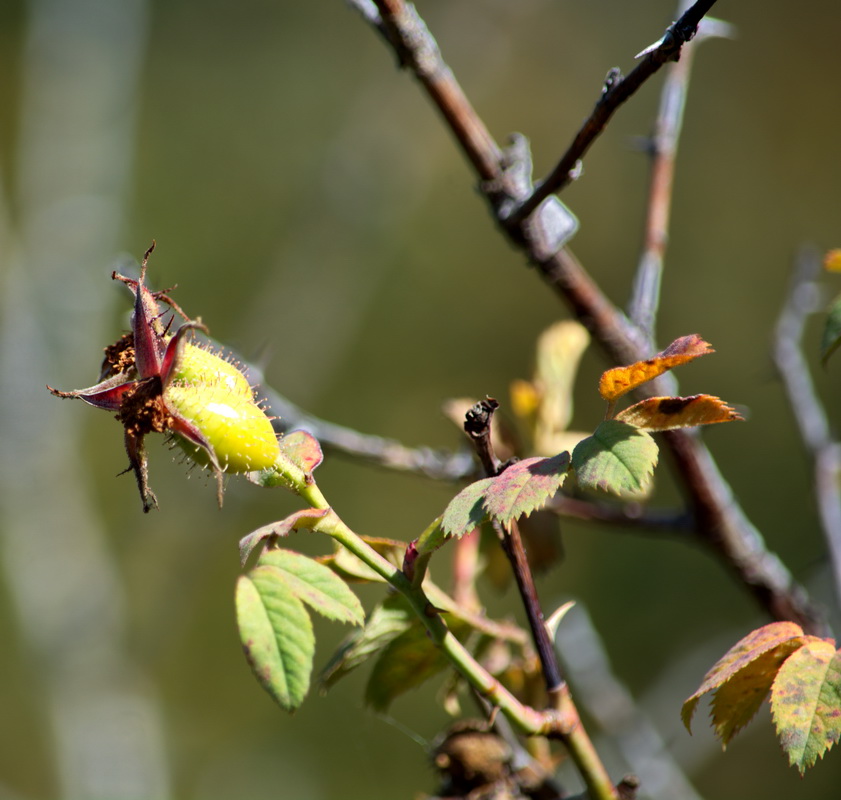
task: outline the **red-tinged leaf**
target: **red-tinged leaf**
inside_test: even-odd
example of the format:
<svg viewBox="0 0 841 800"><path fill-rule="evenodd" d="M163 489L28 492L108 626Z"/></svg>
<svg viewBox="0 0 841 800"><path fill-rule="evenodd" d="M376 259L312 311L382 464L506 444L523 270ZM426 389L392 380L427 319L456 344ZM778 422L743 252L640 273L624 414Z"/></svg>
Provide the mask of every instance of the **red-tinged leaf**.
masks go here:
<svg viewBox="0 0 841 800"><path fill-rule="evenodd" d="M308 691L312 669L315 641L310 618L301 602L288 587L266 568L258 568L239 578L236 595L236 609L239 632L245 655L257 680L282 708L291 712L299 707Z"/></svg>
<svg viewBox="0 0 841 800"><path fill-rule="evenodd" d="M614 418L642 429L652 431L662 431L695 426L735 421L744 419L734 409L719 398L704 394L685 397L659 397L649 398L633 405L617 414Z"/></svg>
<svg viewBox="0 0 841 800"><path fill-rule="evenodd" d="M298 430L285 434L279 441L281 451L297 466L307 475L311 474L320 464L324 458L319 442L309 432Z"/></svg>
<svg viewBox="0 0 841 800"><path fill-rule="evenodd" d="M364 621L364 611L358 599L341 578L328 567L309 557L293 551L282 549L266 551L258 561L257 570L271 570L276 580L283 582L295 596L316 612L329 619L361 626Z"/></svg>
<svg viewBox="0 0 841 800"><path fill-rule="evenodd" d="M431 641L426 630L420 623L417 622L391 641L381 652L374 665L366 687L365 701L377 711L385 711L394 699L410 689L415 688L444 669L449 663L445 656Z"/></svg>
<svg viewBox="0 0 841 800"><path fill-rule="evenodd" d="M825 254L823 265L826 270L832 272L841 272L841 249L832 249Z"/></svg>
<svg viewBox="0 0 841 800"><path fill-rule="evenodd" d="M781 744L791 763L803 774L806 768L813 766L841 736L841 654L835 650L835 644L822 640L812 640L790 656L781 667L772 688L771 705L773 718Z"/></svg>
<svg viewBox="0 0 841 800"><path fill-rule="evenodd" d="M730 649L707 673L699 688L684 702L681 714L682 720L691 733L691 720L698 702L703 695L718 688L764 653L786 646L790 642L794 643L789 652L802 644L804 635L801 627L791 622L774 622L751 632Z"/></svg>
<svg viewBox="0 0 841 800"><path fill-rule="evenodd" d="M669 370L703 355L714 352L710 344L697 334L693 334L676 339L666 349L649 359L624 366L611 369L604 372L600 380L599 391L602 397L609 402L613 402L623 395Z"/></svg>
<svg viewBox="0 0 841 800"><path fill-rule="evenodd" d="M489 517L484 505L485 494L496 478L487 478L475 482L466 487L449 503L442 517L441 527L446 534L459 538L480 525Z"/></svg>
<svg viewBox="0 0 841 800"><path fill-rule="evenodd" d="M581 441L573 450L571 464L578 486L584 490L609 492L625 498L638 498L646 495L650 489L653 470L658 458L658 448L651 436L644 431L617 420L606 420L599 425L593 435Z"/></svg>
<svg viewBox="0 0 841 800"><path fill-rule="evenodd" d="M325 692L343 677L379 653L395 639L417 623L417 619L405 599L400 595L395 594L388 597L372 611L363 628L356 630L345 640L322 670L318 680L319 688Z"/></svg>
<svg viewBox="0 0 841 800"><path fill-rule="evenodd" d="M825 365L829 358L838 348L841 343L841 294L833 302L828 311L823 330L820 348L821 360Z"/></svg>
<svg viewBox="0 0 841 800"><path fill-rule="evenodd" d="M484 492L484 506L492 517L503 523L507 523L524 515L528 515L545 504L557 492L566 476L570 461L570 453L564 452L550 458L530 458L515 463L503 471Z"/></svg>
<svg viewBox="0 0 841 800"><path fill-rule="evenodd" d="M329 509L321 509L307 508L294 513L283 520L261 527L241 539L239 544L241 564L243 567L254 550L261 542L269 545L286 536L294 530L303 529L311 529L328 513Z"/></svg>

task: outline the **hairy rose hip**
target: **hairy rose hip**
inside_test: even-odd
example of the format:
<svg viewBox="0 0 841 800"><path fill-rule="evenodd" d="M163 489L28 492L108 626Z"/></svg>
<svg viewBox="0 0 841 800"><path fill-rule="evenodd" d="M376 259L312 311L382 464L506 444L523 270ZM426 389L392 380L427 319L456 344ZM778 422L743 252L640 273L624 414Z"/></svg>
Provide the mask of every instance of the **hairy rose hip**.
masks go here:
<svg viewBox="0 0 841 800"><path fill-rule="evenodd" d="M279 445L269 418L255 400L253 391L246 378L235 365L207 349L187 341L187 334L197 329L207 332L200 320L190 320L165 291L152 292L144 285L148 260L155 246L154 242L144 256L138 281L113 272L112 277L126 284L135 296L130 332L106 349L99 383L86 389L61 391L48 387L53 394L66 398L79 398L93 406L114 412L124 428L125 445L132 471L136 477L145 513L158 504L148 484L148 471L144 437L153 432L169 434L195 462L213 470L217 479L219 504L222 500L224 472L248 472L273 468L279 457ZM164 325L159 303L165 303L186 320L174 332L170 331L174 315Z"/></svg>

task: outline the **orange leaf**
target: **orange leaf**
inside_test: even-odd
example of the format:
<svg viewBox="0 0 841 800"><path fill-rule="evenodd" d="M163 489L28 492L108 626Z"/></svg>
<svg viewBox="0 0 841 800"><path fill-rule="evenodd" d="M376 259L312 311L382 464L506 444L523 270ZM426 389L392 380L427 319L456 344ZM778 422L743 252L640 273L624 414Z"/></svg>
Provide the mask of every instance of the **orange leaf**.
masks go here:
<svg viewBox="0 0 841 800"><path fill-rule="evenodd" d="M612 402L628 392L657 377L672 368L714 351L710 344L697 334L692 334L675 340L662 352L647 360L636 362L627 366L614 368L604 372L600 380L599 392L606 401Z"/></svg>
<svg viewBox="0 0 841 800"><path fill-rule="evenodd" d="M704 394L685 397L657 397L647 399L633 405L616 415L616 419L649 431L661 431L693 426L734 421L744 419L734 409L719 398Z"/></svg>
<svg viewBox="0 0 841 800"><path fill-rule="evenodd" d="M841 272L841 249L832 249L825 254L823 265L825 270L832 272Z"/></svg>

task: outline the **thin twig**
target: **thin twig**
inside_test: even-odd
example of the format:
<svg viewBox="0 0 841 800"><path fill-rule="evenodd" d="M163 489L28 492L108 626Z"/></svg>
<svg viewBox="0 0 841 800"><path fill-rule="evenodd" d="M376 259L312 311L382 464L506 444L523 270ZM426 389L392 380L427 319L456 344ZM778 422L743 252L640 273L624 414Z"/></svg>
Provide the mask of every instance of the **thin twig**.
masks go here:
<svg viewBox="0 0 841 800"><path fill-rule="evenodd" d="M272 423L279 434L296 429L305 430L313 434L325 448L331 449L372 464L394 470L415 473L432 479L454 482L467 479L477 474L472 454L467 448L454 452L423 447L411 448L396 440L362 432L324 420L306 412L275 390L263 383L261 371L252 365L242 363L249 381L253 385L259 385L259 394L265 398L268 409L276 416Z"/></svg>
<svg viewBox="0 0 841 800"><path fill-rule="evenodd" d="M535 264L546 282L564 299L578 319L586 326L613 364L627 364L651 356L646 337L609 301L567 248L561 246L542 222L542 212L524 220L521 225L511 225L511 206L521 200L500 150L458 86L425 27L414 22L417 15L399 0L376 0L382 22L390 32L390 40L399 42L401 63L410 67L444 116L476 170L496 218L512 242L523 249L530 261ZM703 443L690 431L673 431L663 436L675 462L676 475L682 483L695 520L695 531L700 540L716 552L773 618L794 620L811 632L822 631L821 616L783 564L765 548L764 541L741 510ZM696 3L679 23L681 30L665 37L686 40L713 2ZM420 64L427 53L434 53L432 74ZM662 394L663 379L648 384L648 388ZM407 28L400 26L404 19L414 20Z"/></svg>
<svg viewBox="0 0 841 800"><path fill-rule="evenodd" d="M662 91L655 128L647 148L652 158L651 174L643 250L638 267L628 311L629 318L653 340L658 307L665 252L667 245L676 157L694 52L701 41L707 38L732 35L730 26L717 20L705 20L701 23L696 39L684 46L680 59L668 68ZM690 4L683 0L679 14Z"/></svg>
<svg viewBox="0 0 841 800"><path fill-rule="evenodd" d="M813 463L816 502L830 555L836 591L841 601L841 497L838 486L841 475L841 445L833 439L825 411L815 389L807 363L802 351L802 340L807 317L818 309L822 292L817 280L821 268L819 256L811 250L803 249L795 261L789 289L776 325L773 350L774 360L785 389L800 435Z"/></svg>
<svg viewBox="0 0 841 800"><path fill-rule="evenodd" d="M558 192L571 182L580 170L580 161L603 130L617 109L626 101L653 75L667 62L677 60L680 56L682 47L694 37L701 20L717 0L699 0L668 28L662 39L641 53L642 61L624 78L617 68L609 72L601 95L593 110L552 172L514 212L508 222L512 224L519 224L530 216L549 196Z"/></svg>
<svg viewBox="0 0 841 800"><path fill-rule="evenodd" d="M551 697L565 686L554 647L544 623L544 618L530 566L525 552L517 523L513 521L507 525L495 524L503 550L508 558L520 593L537 653L540 660L547 691ZM504 471L505 467L495 456L491 434L492 417L499 404L491 397L474 405L466 414L464 429L473 444L486 476L493 477Z"/></svg>

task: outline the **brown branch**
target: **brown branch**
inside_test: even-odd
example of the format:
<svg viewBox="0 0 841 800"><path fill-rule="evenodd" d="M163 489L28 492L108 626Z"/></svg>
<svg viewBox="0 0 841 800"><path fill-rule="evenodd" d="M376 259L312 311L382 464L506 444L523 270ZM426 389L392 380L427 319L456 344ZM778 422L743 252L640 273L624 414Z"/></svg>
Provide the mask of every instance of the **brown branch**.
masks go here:
<svg viewBox="0 0 841 800"><path fill-rule="evenodd" d="M650 356L646 337L603 294L567 248L560 246L545 209L552 209L552 203L544 203L535 214L512 217L512 209L522 202L522 180L515 182L512 167L522 167L521 162L509 165L441 58L440 52L412 8L399 0L376 0L381 22L400 55L401 63L410 68L438 107L476 171L499 224L539 270L546 282L559 294L589 330L613 364L630 363ZM703 443L689 431L673 431L664 437L695 520L695 531L698 538L718 554L773 618L795 620L811 633L822 630L820 615L780 561L765 548L762 538L742 512ZM711 0L696 3L668 32L663 42L645 56L648 70L661 58L673 58L693 34L703 14L714 4ZM634 85L623 81L624 89L614 89L613 101L628 99L621 94ZM644 74L636 71L635 82ZM659 392L656 383L648 388Z"/></svg>
<svg viewBox="0 0 841 800"><path fill-rule="evenodd" d="M637 270L631 299L628 305L628 316L653 342L665 253L667 245L676 157L694 52L702 39L732 35L730 26L720 21L704 20L694 41L684 46L680 59L669 66L663 87L654 132L646 148L652 157L651 174L643 250Z"/></svg>
<svg viewBox="0 0 841 800"><path fill-rule="evenodd" d="M565 687L554 646L544 622L544 618L533 577L516 520L504 526L494 522L503 550L508 558L520 593L537 653L540 660L547 691L551 696ZM491 423L493 415L499 405L496 400L489 398L473 406L466 414L464 429L473 444L486 476L493 477L504 471L505 467L495 455L491 434Z"/></svg>
<svg viewBox="0 0 841 800"><path fill-rule="evenodd" d="M714 4L716 0L698 0L675 22L667 30L663 38L640 54L642 60L624 79L618 69L612 69L606 78L601 97L552 172L514 212L507 223L517 225L530 216L549 196L558 192L571 182L580 171L580 161L603 130L615 112L653 75L667 62L679 60L682 47L694 37L701 19Z"/></svg>

